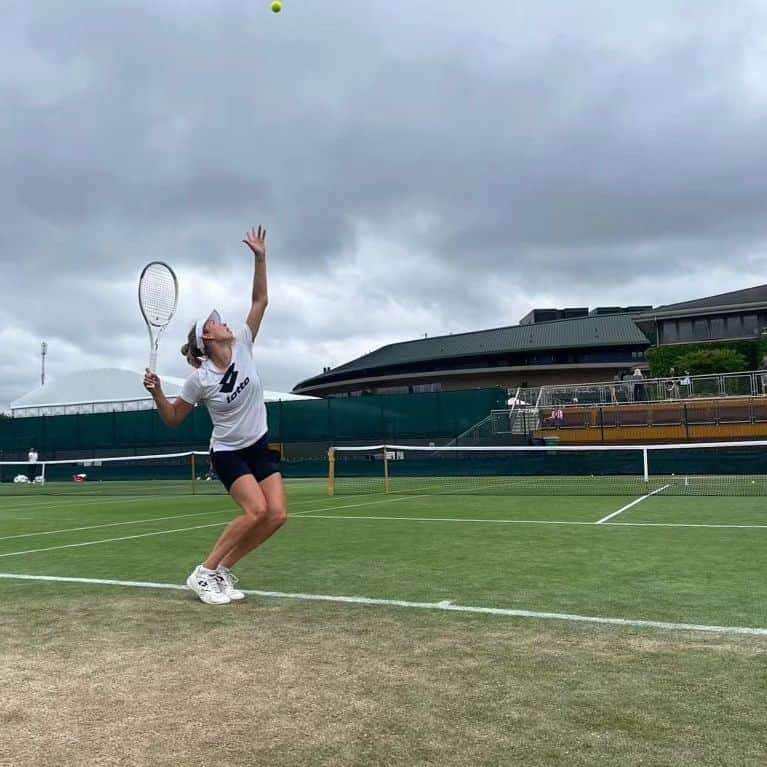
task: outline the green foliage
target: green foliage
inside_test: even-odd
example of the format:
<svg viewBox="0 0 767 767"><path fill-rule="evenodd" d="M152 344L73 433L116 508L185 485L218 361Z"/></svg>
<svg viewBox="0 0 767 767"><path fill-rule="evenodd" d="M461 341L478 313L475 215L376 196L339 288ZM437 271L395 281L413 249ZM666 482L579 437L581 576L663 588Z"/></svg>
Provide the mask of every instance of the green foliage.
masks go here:
<svg viewBox="0 0 767 767"><path fill-rule="evenodd" d="M668 377L672 366L679 375L685 370L689 370L691 374L729 372L758 369L762 358L767 352L767 338L755 340L745 340L715 343L682 344L670 346L652 347L647 352L652 377ZM693 357L694 364L709 364L705 369L693 370L688 359L691 355L700 352L707 354L715 351L724 351L736 355L739 360L739 367L733 368L728 366L734 363L735 358L727 356L721 359L715 357L707 361L705 356L701 358ZM710 365L725 365L715 368Z"/></svg>
<svg viewBox="0 0 767 767"><path fill-rule="evenodd" d="M747 361L742 354L732 349L701 349L695 351L691 351L677 359L681 370L689 371L693 375L734 372L746 370Z"/></svg>

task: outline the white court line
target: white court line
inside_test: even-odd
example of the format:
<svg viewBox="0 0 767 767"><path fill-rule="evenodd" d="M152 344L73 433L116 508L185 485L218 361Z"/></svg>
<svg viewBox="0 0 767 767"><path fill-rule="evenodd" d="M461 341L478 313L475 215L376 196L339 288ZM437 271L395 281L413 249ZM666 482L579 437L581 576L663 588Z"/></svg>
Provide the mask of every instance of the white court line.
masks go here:
<svg viewBox="0 0 767 767"><path fill-rule="evenodd" d="M353 504L347 504L339 506L332 506L298 512L294 514L289 513L289 517L304 516L318 512L325 511L331 511L337 509L353 508L371 505L384 504L425 497L425 495L418 495L414 496L405 496L391 499L391 498Z"/></svg>
<svg viewBox="0 0 767 767"><path fill-rule="evenodd" d="M437 522L479 523L490 524L518 524L541 525L576 526L594 527L595 523L591 521L528 520L524 519L483 519L461 518L417 517L410 516L406 517L358 515L325 515L314 514L302 518L308 519L351 520L400 521ZM614 523L608 522L603 525L617 528L646 527L736 529L767 529L767 525L752 525L689 523Z"/></svg>
<svg viewBox="0 0 767 767"><path fill-rule="evenodd" d="M167 530L100 540L61 545L0 554L0 558L71 548L81 547L148 537L159 535L176 533L224 525L226 521L222 522L184 528ZM343 506L310 510L292 515L294 517L298 517L318 511L326 511L335 508L348 508L400 501L404 498L388 499L357 504L350 504Z"/></svg>
<svg viewBox="0 0 767 767"><path fill-rule="evenodd" d="M606 516L595 523L596 524L604 524L609 520L654 495L669 487L669 483L662 487L631 502L620 509Z"/></svg>
<svg viewBox="0 0 767 767"><path fill-rule="evenodd" d="M103 524L43 531L24 533L0 537L0 541L22 538L90 530L110 527L132 525L146 523L151 523L173 519L185 518L201 516L222 513L231 509L219 509L204 512L176 515L156 518L107 523Z"/></svg>
<svg viewBox="0 0 767 767"><path fill-rule="evenodd" d="M10 557L42 552L72 548L82 547L120 541L137 539L159 535L176 533L224 525L226 522L222 521L220 522L178 529L174 529L134 535L84 542L20 551L0 554L0 558Z"/></svg>
<svg viewBox="0 0 767 767"><path fill-rule="evenodd" d="M32 533L19 533L15 535L8 535L0 536L0 541L6 541L16 538L33 538L37 535L53 535L56 533L68 533L77 532L81 530L97 530L102 527L118 527L121 525L138 525L145 521L148 524L155 522L161 522L167 519L181 519L185 517L203 517L208 514L223 514L227 512L232 512L237 510L237 505L233 503L227 509L216 509L209 511L202 511L191 514L175 514L169 517L155 517L151 519L141 519L131 520L124 522L105 522L99 525L88 525L85 527L65 527L58 530L43 530ZM312 503L311 500L301 500L293 501L293 503ZM332 505L325 509L317 509L317 511L327 511L334 508ZM29 517L29 519L34 519L34 517Z"/></svg>
<svg viewBox="0 0 767 767"><path fill-rule="evenodd" d="M289 518L334 520L332 521L351 520L469 523L500 524L517 524L579 526L594 527L594 522L542 520L523 520L444 518L337 515L320 515L311 510L306 512L290 515ZM13 552L0 554L0 558L71 548L81 547L142 538L188 531L224 525L226 521L217 523L127 536ZM741 525L665 523L609 523L605 526L614 526L618 528L643 527L689 528L734 529L767 529L767 525ZM339 508L346 508L371 504L354 504ZM399 499L393 499L387 502L393 502Z"/></svg>
<svg viewBox="0 0 767 767"><path fill-rule="evenodd" d="M270 598L328 602L374 606L435 610L486 615L581 622L641 628L651 628L676 631L691 631L724 634L737 634L767 637L767 628L731 626L725 626L591 616L573 614L461 605L454 604L449 599L438 602L421 602L350 596L297 593L254 590L245 590L246 594ZM82 578L0 573L0 578L8 580L24 580L97 585L109 585L129 587L187 591L187 587L179 584Z"/></svg>
<svg viewBox="0 0 767 767"><path fill-rule="evenodd" d="M523 520L501 519L422 517L406 516L408 517L357 515L328 515L312 514L310 518L306 515L305 519L344 520L402 521L427 522L468 523L493 524L525 524L558 525L593 526L593 521L563 521L541 520Z"/></svg>
<svg viewBox="0 0 767 767"><path fill-rule="evenodd" d="M76 499L68 497L53 501L51 496L48 500L33 504L27 503L11 507L4 505L0 505L0 512L13 511L35 512L53 509L69 510L79 509L83 507L99 506L131 502L135 503L137 499L155 502L162 501L179 500L182 496L152 495L141 496L121 497L117 498L104 496L96 498L92 496ZM215 496L187 496L191 498L214 497ZM72 503L64 504L59 501L63 500L72 501Z"/></svg>
<svg viewBox="0 0 767 767"><path fill-rule="evenodd" d="M88 530L117 526L156 522L165 520L200 516L218 513L236 512L238 508L234 502L230 507L202 512L169 516L147 519L107 523L96 525L26 533L0 537L0 541L18 538ZM330 511L336 509L352 508L362 506L393 502L404 500L404 498L397 498L354 504L348 504L340 506L331 506L303 511L290 514L291 517L305 515L320 511ZM289 503L289 509L295 504L317 502L309 499L300 499ZM410 496L414 498L423 496Z"/></svg>
<svg viewBox="0 0 767 767"><path fill-rule="evenodd" d="M223 513L237 511L237 507L234 503L226 509L220 509L203 512L169 516L148 519L106 523L95 525L25 533L6 536L0 536L0 541L26 537L33 537L37 536L88 530L110 527L154 522L180 518L200 516L217 513ZM347 508L350 506L345 506L335 507L332 506L324 508L300 512L292 516L297 516L315 511L322 511L331 510L334 508ZM289 506L300 503L311 503L316 501L308 499L300 499L292 502ZM384 501L378 501L374 503L380 503Z"/></svg>

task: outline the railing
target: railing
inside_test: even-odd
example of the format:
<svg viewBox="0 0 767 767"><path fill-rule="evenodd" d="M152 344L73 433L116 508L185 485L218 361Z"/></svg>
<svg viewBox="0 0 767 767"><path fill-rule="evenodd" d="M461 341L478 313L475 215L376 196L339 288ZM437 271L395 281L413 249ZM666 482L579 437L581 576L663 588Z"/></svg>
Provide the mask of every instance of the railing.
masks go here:
<svg viewBox="0 0 767 767"><path fill-rule="evenodd" d="M700 398L660 403L636 403L629 405L567 406L541 410L539 430L577 429L590 428L602 429L659 426L683 426L767 423L767 397L733 398L724 400L720 398Z"/></svg>
<svg viewBox="0 0 767 767"><path fill-rule="evenodd" d="M767 392L767 370L759 370L724 374L635 379L631 377L605 382L548 386L518 389L515 399L518 407L526 403L539 408L574 405L603 405L636 402L659 402L671 400L684 400L693 398L766 396Z"/></svg>
<svg viewBox="0 0 767 767"><path fill-rule="evenodd" d="M602 428L659 425L687 425L729 423L767 423L767 370L713 375L683 376L639 380L631 378L618 381L516 389L507 409L495 410L451 441L448 446L472 444L497 437L512 435L528 435L540 429L573 428ZM664 403L667 407L637 408L638 404ZM720 397L731 400L726 408L717 401ZM562 418L554 418L554 411L561 411Z"/></svg>

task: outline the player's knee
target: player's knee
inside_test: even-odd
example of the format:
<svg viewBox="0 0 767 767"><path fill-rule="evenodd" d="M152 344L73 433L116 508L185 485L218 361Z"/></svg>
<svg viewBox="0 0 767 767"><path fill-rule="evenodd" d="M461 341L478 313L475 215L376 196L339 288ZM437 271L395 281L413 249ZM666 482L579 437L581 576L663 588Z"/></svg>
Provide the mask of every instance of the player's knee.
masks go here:
<svg viewBox="0 0 767 767"><path fill-rule="evenodd" d="M286 523L287 517L287 509L281 505L279 506L270 507L269 513L270 519L277 529Z"/></svg>
<svg viewBox="0 0 767 767"><path fill-rule="evenodd" d="M243 511L250 521L254 524L258 524L263 520L267 513L267 508L265 503L261 501L255 500L242 504Z"/></svg>

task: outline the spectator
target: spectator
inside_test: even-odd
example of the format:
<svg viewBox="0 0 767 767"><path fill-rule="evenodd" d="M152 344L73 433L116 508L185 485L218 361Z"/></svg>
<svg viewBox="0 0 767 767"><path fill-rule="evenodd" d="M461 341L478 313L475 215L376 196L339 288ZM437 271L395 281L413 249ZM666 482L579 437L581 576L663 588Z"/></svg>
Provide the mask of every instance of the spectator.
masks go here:
<svg viewBox="0 0 767 767"><path fill-rule="evenodd" d="M646 401L647 397L644 381L644 377L639 367L635 368L632 378L634 383L633 392L634 400L639 402Z"/></svg>
<svg viewBox="0 0 767 767"><path fill-rule="evenodd" d="M34 447L31 447L28 453L28 460L29 464L28 473L28 477L30 482L34 482L36 474L36 465L38 461L38 454Z"/></svg>
<svg viewBox="0 0 767 767"><path fill-rule="evenodd" d="M564 415L563 410L558 406L556 409L552 411L552 420L555 428L559 428L562 424L564 420Z"/></svg>
<svg viewBox="0 0 767 767"><path fill-rule="evenodd" d="M681 386L685 387L685 397L689 396L692 384L689 371L685 369L683 376L680 381Z"/></svg>
<svg viewBox="0 0 767 767"><path fill-rule="evenodd" d="M623 386L624 400L628 402L633 400L633 387L631 371L627 369L622 375Z"/></svg>
<svg viewBox="0 0 767 767"><path fill-rule="evenodd" d="M613 378L613 383L610 387L610 396L612 404L618 404L619 399L618 397L618 393L622 388L621 384L622 380L622 375L619 371Z"/></svg>
<svg viewBox="0 0 767 767"><path fill-rule="evenodd" d="M676 372L674 367L671 367L669 373L670 377L666 385L668 393L670 399L680 399L680 391L678 379L676 377Z"/></svg>

